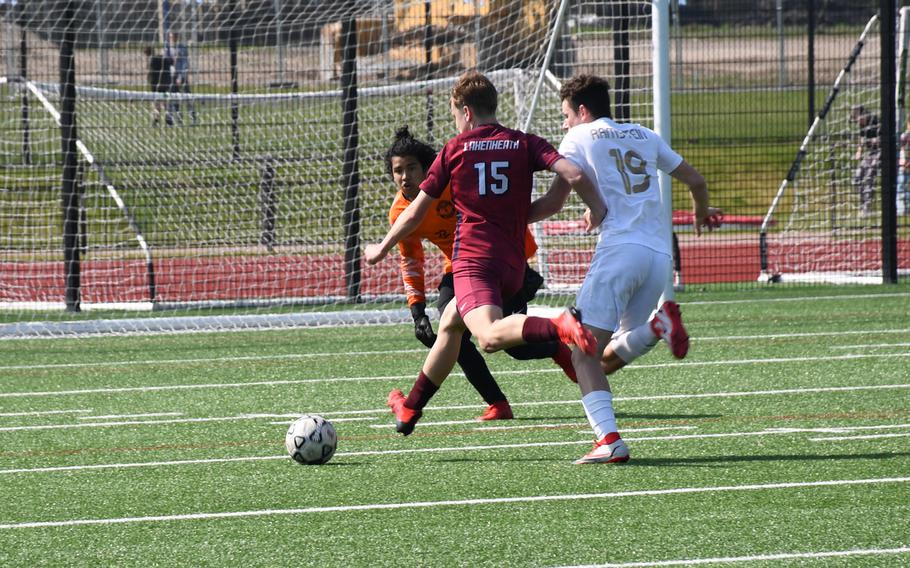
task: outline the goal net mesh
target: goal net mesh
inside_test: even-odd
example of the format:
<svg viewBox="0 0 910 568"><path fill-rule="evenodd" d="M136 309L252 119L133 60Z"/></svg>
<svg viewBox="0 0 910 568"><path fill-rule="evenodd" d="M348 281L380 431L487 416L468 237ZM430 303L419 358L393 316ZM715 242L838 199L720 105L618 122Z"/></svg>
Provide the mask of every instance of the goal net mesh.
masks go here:
<svg viewBox="0 0 910 568"><path fill-rule="evenodd" d="M157 3L101 1L64 12L60 3L9 3L0 23L4 33L0 93L0 311L10 333L56 333L67 327L45 321L96 319L100 316L64 310L67 291L61 195L63 160L59 122L62 108L58 44L68 26L74 32L78 161L74 183L78 201L79 310L103 310L103 331L285 325L346 321L399 321L406 314L396 252L374 268L360 261L359 250L384 235L395 190L382 157L402 125L437 149L456 132L448 108L449 90L464 70L477 67L492 78L500 93L499 121L512 128L525 126L557 145L562 135L558 91L560 80L583 71L603 75L614 85L618 117L652 126L651 2L571 2L561 15L559 2L547 0L329 2L296 0L226 4L170 1L162 12ZM530 263L547 276L546 290L571 291L581 283L594 239L580 230L581 203L574 197L563 213L535 228L541 251ZM433 293L444 268L439 252L427 247L427 288ZM154 309L152 316L123 315L121 309ZM562 306L566 299L544 294L539 301ZM549 175L538 176L536 192L546 191ZM544 65L551 41L554 55Z"/></svg>
<svg viewBox="0 0 910 568"><path fill-rule="evenodd" d="M776 281L848 283L874 283L882 280L881 239L882 209L880 189L881 151L879 143L881 79L880 20L875 16L868 23L828 96L831 103L826 112L816 120L801 149L803 154L794 175L788 176L779 199L768 213L769 229L767 235L767 269L763 277Z"/></svg>

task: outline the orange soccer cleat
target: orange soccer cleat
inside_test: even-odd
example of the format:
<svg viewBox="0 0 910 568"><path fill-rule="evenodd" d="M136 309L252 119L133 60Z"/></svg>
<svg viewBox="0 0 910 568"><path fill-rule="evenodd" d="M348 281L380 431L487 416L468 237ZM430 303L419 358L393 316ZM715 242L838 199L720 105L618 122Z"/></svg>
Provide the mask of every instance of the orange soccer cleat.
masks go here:
<svg viewBox="0 0 910 568"><path fill-rule="evenodd" d="M395 389L389 393L387 400L387 405L392 411L396 418L396 431L406 436L413 432L417 422L422 415L422 411L409 408L404 405L405 398L401 390Z"/></svg>
<svg viewBox="0 0 910 568"><path fill-rule="evenodd" d="M504 420L509 420L514 418L512 410L507 400L500 400L502 401L497 401L490 405L488 407L484 413L475 420L479 421Z"/></svg>
<svg viewBox="0 0 910 568"><path fill-rule="evenodd" d="M568 345L575 345L586 354L592 356L596 355L597 345L596 340L589 330L583 327L581 321L581 313L574 306L569 308L559 316L550 320L557 326L560 341Z"/></svg>

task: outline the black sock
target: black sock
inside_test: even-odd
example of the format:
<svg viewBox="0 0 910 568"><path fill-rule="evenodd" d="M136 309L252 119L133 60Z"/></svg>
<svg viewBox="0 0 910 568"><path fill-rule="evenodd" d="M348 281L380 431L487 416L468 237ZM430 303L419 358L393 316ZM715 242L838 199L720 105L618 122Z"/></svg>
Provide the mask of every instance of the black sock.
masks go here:
<svg viewBox="0 0 910 568"><path fill-rule="evenodd" d="M470 340L470 334L466 332L463 336L459 356L457 361L471 384L489 405L499 401L506 400L506 397L493 377L488 368L484 358Z"/></svg>
<svg viewBox="0 0 910 568"><path fill-rule="evenodd" d="M520 345L504 349L512 358L520 360L545 359L555 357L558 347L558 342L549 342L545 343L537 343Z"/></svg>

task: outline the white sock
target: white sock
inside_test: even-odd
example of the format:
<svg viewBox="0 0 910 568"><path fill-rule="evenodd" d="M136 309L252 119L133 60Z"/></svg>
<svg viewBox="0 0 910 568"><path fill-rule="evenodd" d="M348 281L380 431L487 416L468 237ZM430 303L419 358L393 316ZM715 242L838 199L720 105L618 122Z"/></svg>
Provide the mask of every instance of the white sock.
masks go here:
<svg viewBox="0 0 910 568"><path fill-rule="evenodd" d="M611 342L611 346L615 354L617 355L627 364L632 362L652 349L658 341L658 337L654 333L649 323L646 323L620 335L613 338Z"/></svg>
<svg viewBox="0 0 910 568"><path fill-rule="evenodd" d="M612 404L612 393L609 391L600 390L593 391L582 397L582 403L588 419L594 431L596 440L599 440L609 433L617 431L616 421Z"/></svg>

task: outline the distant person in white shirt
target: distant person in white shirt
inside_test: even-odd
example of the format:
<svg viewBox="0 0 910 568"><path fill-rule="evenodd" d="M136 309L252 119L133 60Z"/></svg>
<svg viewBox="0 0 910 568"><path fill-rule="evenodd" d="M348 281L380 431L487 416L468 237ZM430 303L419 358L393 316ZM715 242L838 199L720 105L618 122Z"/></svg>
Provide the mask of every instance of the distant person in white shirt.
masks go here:
<svg viewBox="0 0 910 568"><path fill-rule="evenodd" d="M688 186L694 202L694 231L699 236L703 227L714 228L722 212L709 206L707 185L703 177L652 130L637 124L617 124L611 117L609 84L604 78L583 74L566 82L560 92L566 134L559 148L560 153L580 167L599 189L608 209L591 264L576 301L586 326L598 340L598 355L589 356L578 350L573 350L573 359L582 393L582 402L596 437L595 448L575 463L614 463L628 461L629 451L617 431L610 387L606 377L647 352L661 339L667 342L675 358L685 358L690 341L681 319L678 304L670 299L655 310L672 272L671 227L661 202L657 170L666 172Z"/></svg>

